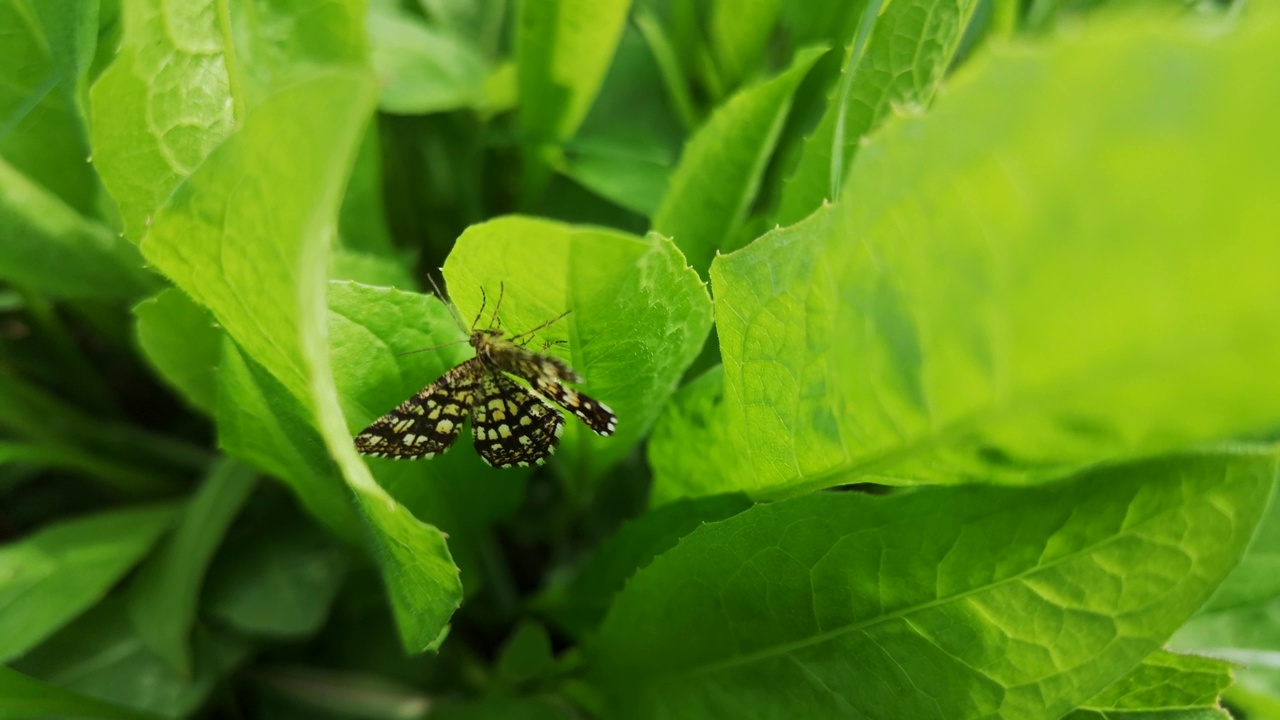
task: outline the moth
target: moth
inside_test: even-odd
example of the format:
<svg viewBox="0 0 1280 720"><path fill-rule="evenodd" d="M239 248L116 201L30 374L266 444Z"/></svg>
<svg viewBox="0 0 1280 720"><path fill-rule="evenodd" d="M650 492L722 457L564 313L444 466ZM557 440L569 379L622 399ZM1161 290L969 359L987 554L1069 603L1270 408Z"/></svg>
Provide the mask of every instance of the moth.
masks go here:
<svg viewBox="0 0 1280 720"><path fill-rule="evenodd" d="M563 318L567 312L531 330L507 338L500 326L501 290L488 327L478 327L488 301L482 288L482 305L468 332L451 304L447 304L476 353L357 434L354 441L359 452L373 456L406 459L431 458L448 450L458 437L466 420L470 418L474 448L484 461L494 467L541 465L555 450L563 430L564 418L555 405L562 407L600 436L613 435L618 419L608 406L566 385L584 380L564 361L546 353L549 342L538 353L527 348L534 334ZM512 378L525 380L527 387Z"/></svg>

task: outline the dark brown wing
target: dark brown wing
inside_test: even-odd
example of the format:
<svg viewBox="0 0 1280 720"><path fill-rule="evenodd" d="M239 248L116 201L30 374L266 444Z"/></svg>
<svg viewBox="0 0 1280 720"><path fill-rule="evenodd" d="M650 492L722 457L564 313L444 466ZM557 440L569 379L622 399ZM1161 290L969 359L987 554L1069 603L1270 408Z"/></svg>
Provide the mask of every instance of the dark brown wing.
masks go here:
<svg viewBox="0 0 1280 720"><path fill-rule="evenodd" d="M496 467L527 466L533 464L541 464L553 453L563 430L563 418L555 408L510 379L495 371L489 373L479 380L479 390L472 396L472 429L474 446L478 454L490 465Z"/></svg>
<svg viewBox="0 0 1280 720"><path fill-rule="evenodd" d="M490 374L479 360L474 358L455 367L439 379L402 403L389 413L377 419L355 437L355 445L359 452L367 455L404 459L430 458L447 450L457 438L480 384L480 378Z"/></svg>
<svg viewBox="0 0 1280 720"><path fill-rule="evenodd" d="M491 354L495 364L500 368L527 381L536 391L576 416L597 434L607 436L616 432L617 418L609 407L565 384L567 382L582 382L582 378L567 365L553 356L533 353L513 345Z"/></svg>

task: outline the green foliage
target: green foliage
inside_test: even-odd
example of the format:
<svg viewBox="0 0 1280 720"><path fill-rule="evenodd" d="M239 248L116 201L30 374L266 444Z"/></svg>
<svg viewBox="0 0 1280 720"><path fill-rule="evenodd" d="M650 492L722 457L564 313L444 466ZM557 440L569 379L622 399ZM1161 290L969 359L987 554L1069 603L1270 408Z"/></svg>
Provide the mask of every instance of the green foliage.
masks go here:
<svg viewBox="0 0 1280 720"><path fill-rule="evenodd" d="M699 717L737 707L763 717L786 717L795 693L809 697L808 717L872 716L1056 718L1089 699L1148 655L1202 602L1243 553L1273 485L1277 456L1271 451L1178 457L1083 474L1067 482L1022 489L985 487L935 488L881 498L857 494L817 494L757 507L696 531L633 578L614 604L592 648L602 684L615 700L610 714L640 717L657 715ZM926 684L931 692L903 697L901 685ZM1142 573L1120 574L1116 568L1143 568ZM792 689L788 694L775 693L779 683ZM1241 508L1226 515L1219 507Z"/></svg>
<svg viewBox="0 0 1280 720"><path fill-rule="evenodd" d="M1276 498L1280 295L1275 290L1280 107L1268 89L1280 58L1280 15L1231 3L1091 3L978 0L593 0L0 0L0 678L0 717L518 718L791 717L1223 720L1273 717L1280 705L1280 498ZM572 416L545 466L494 470L478 458L466 431L447 454L417 463L358 456L353 435L472 355L470 323L488 327L501 299L500 327L581 373L579 388L617 412L617 433L598 437Z"/></svg>

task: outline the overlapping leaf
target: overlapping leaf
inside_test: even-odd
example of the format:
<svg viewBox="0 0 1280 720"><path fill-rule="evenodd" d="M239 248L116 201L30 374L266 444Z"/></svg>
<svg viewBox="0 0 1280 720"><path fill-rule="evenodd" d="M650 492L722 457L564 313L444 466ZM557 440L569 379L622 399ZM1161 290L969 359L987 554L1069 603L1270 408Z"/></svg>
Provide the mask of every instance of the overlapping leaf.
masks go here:
<svg viewBox="0 0 1280 720"><path fill-rule="evenodd" d="M1269 370L1280 361L1280 295L1265 268L1276 251L1269 229L1280 223L1275 204L1263 200L1280 190L1264 120L1280 111L1241 89L1257 82L1257 69L1279 60L1276 27L1265 24L1212 40L1177 30L1140 31L1118 22L1079 41L1058 43L1039 54L994 56L941 99L930 116L894 123L863 151L840 203L716 262L712 269L724 373L723 399L712 432L680 424L662 433L683 443L650 445L654 460L681 455L682 475L658 473L654 500L741 489L760 496L779 496L871 476L886 482L1039 481L1096 461L1157 452L1280 423L1280 387ZM1161 69L1182 62L1213 69L1177 79ZM731 474L702 457L739 456ZM1100 83L1096 68L1104 61L1117 70ZM705 447L726 438L732 449L716 454Z"/></svg>
<svg viewBox="0 0 1280 720"><path fill-rule="evenodd" d="M1028 488L973 487L931 488L880 497L851 493L819 493L753 508L722 522L701 527L636 575L616 600L591 650L598 682L612 697L612 717L792 716L802 706L806 717L858 717L953 720L993 717L1053 720L1085 702L1125 675L1154 650L1200 605L1243 554L1275 482L1277 459L1274 450L1242 450L1164 459L1088 473L1064 482Z"/></svg>

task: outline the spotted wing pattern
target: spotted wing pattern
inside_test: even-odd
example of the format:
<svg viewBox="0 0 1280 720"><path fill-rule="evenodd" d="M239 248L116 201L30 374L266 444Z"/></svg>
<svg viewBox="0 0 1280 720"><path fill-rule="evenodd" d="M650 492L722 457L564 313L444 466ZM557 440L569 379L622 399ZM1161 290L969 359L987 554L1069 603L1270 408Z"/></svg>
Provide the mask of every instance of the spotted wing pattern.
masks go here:
<svg viewBox="0 0 1280 720"><path fill-rule="evenodd" d="M543 399L496 371L490 371L480 378L477 391L473 394L471 407L473 440L476 451L490 465L496 467L527 466L533 464L542 464L554 451L563 430L563 416Z"/></svg>
<svg viewBox="0 0 1280 720"><path fill-rule="evenodd" d="M430 458L447 450L457 438L483 379L492 375L479 359L474 358L457 366L385 415L376 420L356 436L355 444L359 452L368 455L404 459Z"/></svg>
<svg viewBox="0 0 1280 720"><path fill-rule="evenodd" d="M582 378L561 360L549 355L534 353L514 345L510 345L491 356L498 367L527 381L539 393L561 406L584 422L595 433L606 436L614 434L618 418L608 406L566 385L566 382L582 382Z"/></svg>

